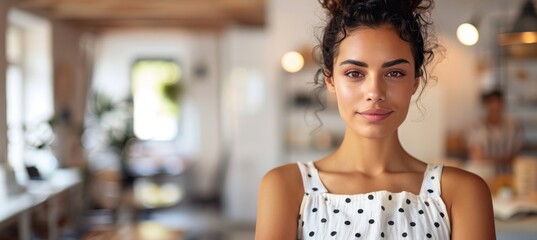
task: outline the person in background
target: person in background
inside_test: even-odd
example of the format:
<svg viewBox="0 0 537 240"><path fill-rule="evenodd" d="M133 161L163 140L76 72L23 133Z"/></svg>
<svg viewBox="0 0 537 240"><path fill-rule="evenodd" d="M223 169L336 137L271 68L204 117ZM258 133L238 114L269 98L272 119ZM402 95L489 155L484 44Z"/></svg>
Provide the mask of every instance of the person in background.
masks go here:
<svg viewBox="0 0 537 240"><path fill-rule="evenodd" d="M432 59L435 46L429 35L431 0L320 0L322 6L327 9L328 17L319 49L322 57L322 63L316 83L335 96L340 115L345 125L344 138L337 150L320 160L288 164L269 171L264 177L260 185L255 239L260 240L291 239L450 239L495 240L495 230L490 191L482 178L463 170L436 164L429 164L417 159L404 150L397 131L406 118L409 109L412 96L427 84L428 78L425 67ZM422 137L421 141L430 141Z"/></svg>
<svg viewBox="0 0 537 240"><path fill-rule="evenodd" d="M498 90L494 90L483 95L482 100L485 110L485 115L481 121L471 125L467 132L466 138L470 161L479 166L491 165L495 170L495 175L508 175L512 174L512 167L513 161L521 149L523 141L523 136L521 127L515 120L508 117L504 114L504 96L502 92Z"/></svg>

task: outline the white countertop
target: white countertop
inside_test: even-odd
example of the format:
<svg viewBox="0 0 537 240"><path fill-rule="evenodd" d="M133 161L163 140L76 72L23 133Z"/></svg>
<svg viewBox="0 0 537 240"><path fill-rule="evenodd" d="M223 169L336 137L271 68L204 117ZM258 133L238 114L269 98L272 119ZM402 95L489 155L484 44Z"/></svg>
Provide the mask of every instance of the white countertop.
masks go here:
<svg viewBox="0 0 537 240"><path fill-rule="evenodd" d="M0 224L23 212L31 209L43 203L48 199L53 197L62 192L65 191L81 182L81 177L80 172L76 169L58 169L51 177L45 180L34 181L30 181L26 187L26 192L0 199Z"/></svg>

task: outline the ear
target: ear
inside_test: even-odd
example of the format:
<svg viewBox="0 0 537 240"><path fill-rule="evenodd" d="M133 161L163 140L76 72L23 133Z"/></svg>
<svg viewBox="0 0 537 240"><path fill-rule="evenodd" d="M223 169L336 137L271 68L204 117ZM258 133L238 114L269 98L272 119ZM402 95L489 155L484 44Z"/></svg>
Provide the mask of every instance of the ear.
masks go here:
<svg viewBox="0 0 537 240"><path fill-rule="evenodd" d="M413 93L411 94L415 94L420 84L420 77L416 77L418 78L415 78L415 82L413 88Z"/></svg>
<svg viewBox="0 0 537 240"><path fill-rule="evenodd" d="M327 88L328 91L332 93L335 93L335 87L333 77L325 77L325 81Z"/></svg>

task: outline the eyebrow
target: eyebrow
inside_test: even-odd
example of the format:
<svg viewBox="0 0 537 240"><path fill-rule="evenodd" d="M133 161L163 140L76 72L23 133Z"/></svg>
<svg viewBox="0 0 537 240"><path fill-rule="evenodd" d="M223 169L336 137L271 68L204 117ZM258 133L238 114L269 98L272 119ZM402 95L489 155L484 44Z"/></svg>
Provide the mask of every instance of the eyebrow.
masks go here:
<svg viewBox="0 0 537 240"><path fill-rule="evenodd" d="M394 59L396 60L389 61L382 64L382 68L385 68L400 64L407 63L405 64L410 64L410 62L408 60L404 59ZM340 66L346 64L350 64L358 66L367 68L368 66L368 64L364 62L356 60L349 59L340 63Z"/></svg>

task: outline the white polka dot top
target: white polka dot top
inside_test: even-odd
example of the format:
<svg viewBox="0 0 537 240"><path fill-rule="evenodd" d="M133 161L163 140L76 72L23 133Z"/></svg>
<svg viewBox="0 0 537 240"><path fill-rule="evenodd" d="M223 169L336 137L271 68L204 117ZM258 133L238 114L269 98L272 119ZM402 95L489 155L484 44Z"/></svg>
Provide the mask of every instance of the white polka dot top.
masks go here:
<svg viewBox="0 0 537 240"><path fill-rule="evenodd" d="M404 191L395 193L384 190L361 194L347 195L329 193L323 185L313 162L303 163L299 162L298 165L301 173L305 191L300 209L297 235L297 239L431 239L450 239L450 223L445 204L441 198L440 183L443 165L428 165L424 177L419 195Z"/></svg>

